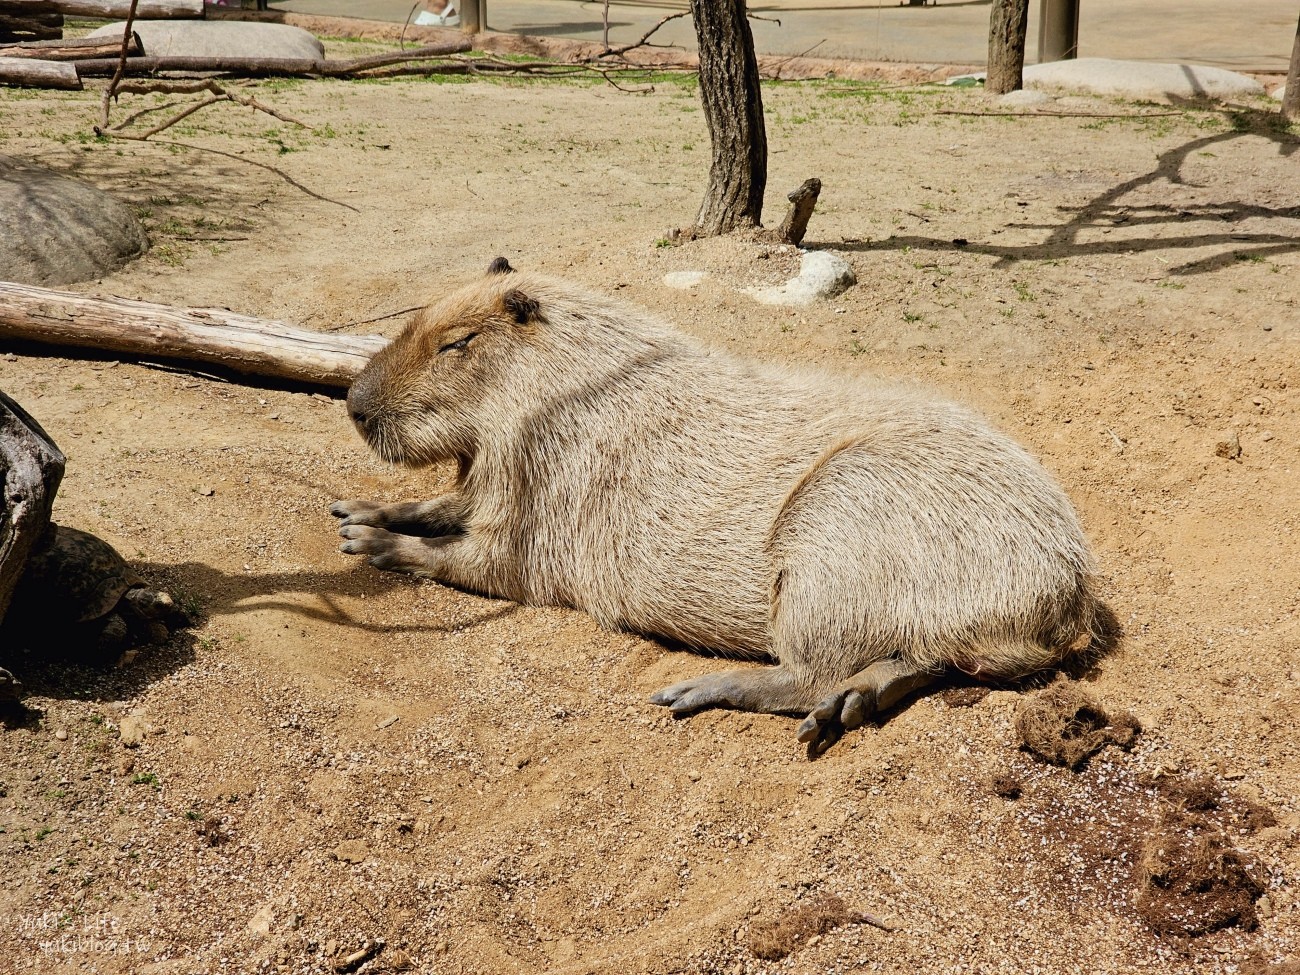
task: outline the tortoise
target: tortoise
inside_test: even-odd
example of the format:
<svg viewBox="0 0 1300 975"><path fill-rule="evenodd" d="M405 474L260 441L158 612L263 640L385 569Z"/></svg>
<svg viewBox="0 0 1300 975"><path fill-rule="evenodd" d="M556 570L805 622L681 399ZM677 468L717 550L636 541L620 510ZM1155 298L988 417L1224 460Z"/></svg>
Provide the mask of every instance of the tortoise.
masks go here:
<svg viewBox="0 0 1300 975"><path fill-rule="evenodd" d="M152 591L112 546L91 534L51 522L51 508L64 471L65 457L43 428L14 401L0 390L0 546L0 650L22 647L41 650L42 656L77 656L93 660L126 661L123 652L145 643L166 640L169 626L182 625L186 619L166 593ZM22 687L9 671L0 668L0 702L17 699Z"/></svg>
<svg viewBox="0 0 1300 975"><path fill-rule="evenodd" d="M168 593L152 590L112 545L85 531L51 523L45 541L32 552L16 587L6 622L32 638L59 642L54 649L90 651L99 659L116 659L116 655L141 644L164 642L169 634L168 624L176 625L182 615Z"/></svg>

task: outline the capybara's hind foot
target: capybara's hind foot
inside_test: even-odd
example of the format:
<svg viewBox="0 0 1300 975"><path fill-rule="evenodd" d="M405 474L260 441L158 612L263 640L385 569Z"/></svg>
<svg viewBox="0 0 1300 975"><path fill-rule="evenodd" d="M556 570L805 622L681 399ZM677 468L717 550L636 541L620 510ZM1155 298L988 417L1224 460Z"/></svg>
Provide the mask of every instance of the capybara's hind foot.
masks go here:
<svg viewBox="0 0 1300 975"><path fill-rule="evenodd" d="M855 675L820 702L800 725L797 732L798 741L807 743L810 758L823 753L839 740L845 732L860 727L869 718L890 709L904 697L932 682L935 675L898 659L889 659L872 664Z"/></svg>
<svg viewBox="0 0 1300 975"><path fill-rule="evenodd" d="M793 680L789 672L780 666L723 671L686 680L657 691L650 698L652 703L669 707L675 715L684 715L709 707L726 707L753 712L776 713L798 712L807 707L811 699L808 690Z"/></svg>

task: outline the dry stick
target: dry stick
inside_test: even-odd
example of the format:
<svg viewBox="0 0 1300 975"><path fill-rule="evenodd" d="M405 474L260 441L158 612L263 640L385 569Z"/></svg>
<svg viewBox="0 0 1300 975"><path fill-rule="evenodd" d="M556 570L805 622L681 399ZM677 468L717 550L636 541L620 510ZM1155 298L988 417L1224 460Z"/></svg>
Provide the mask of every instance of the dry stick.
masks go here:
<svg viewBox="0 0 1300 975"><path fill-rule="evenodd" d="M632 44L616 49L609 49L608 44L608 38L606 30L605 46L606 49L594 57L620 56L633 49L646 45L650 37L667 23L675 19L687 16L688 11L682 11L664 17L647 31L641 38Z"/></svg>
<svg viewBox="0 0 1300 975"><path fill-rule="evenodd" d="M1026 112L996 111L972 111L940 109L935 114L982 117L1013 117L1036 116L1091 118L1106 118L1135 119L1170 116L1181 116L1187 114L1179 111L1140 113L1098 113L1043 110Z"/></svg>
<svg viewBox="0 0 1300 975"><path fill-rule="evenodd" d="M208 81L200 90L210 91L209 97L188 107L171 118L140 134L132 134L121 131L126 122L107 130L96 126L94 130L96 135L135 141L146 141L152 136L174 125L203 108L222 101L229 101L261 111L283 121L310 129L308 124L265 105L250 96L239 96L226 91L214 81Z"/></svg>
<svg viewBox="0 0 1300 975"><path fill-rule="evenodd" d="M327 197L308 188L277 167L215 148L171 141L151 141L150 145L167 145L221 155L237 162L243 163L270 171L312 198L348 209L354 212L361 212L358 208L350 204Z"/></svg>
<svg viewBox="0 0 1300 975"><path fill-rule="evenodd" d="M333 332L347 328L356 327L390 319L421 310L426 306L421 305L402 309L394 312L368 319L343 323L338 325L325 326L322 331Z"/></svg>
<svg viewBox="0 0 1300 975"><path fill-rule="evenodd" d="M132 28L138 5L139 0L131 0L124 28L124 34L117 68L103 96L101 111L101 128L107 128L109 119L110 103L125 73L129 49L133 33Z"/></svg>

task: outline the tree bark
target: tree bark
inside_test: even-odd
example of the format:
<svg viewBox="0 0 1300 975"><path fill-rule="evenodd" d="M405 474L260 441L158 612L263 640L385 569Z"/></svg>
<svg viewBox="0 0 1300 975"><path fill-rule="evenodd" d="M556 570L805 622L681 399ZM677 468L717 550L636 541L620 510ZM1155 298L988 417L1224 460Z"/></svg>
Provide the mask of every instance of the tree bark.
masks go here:
<svg viewBox="0 0 1300 975"><path fill-rule="evenodd" d="M985 90L991 94L1004 94L1023 88L1023 71L1027 32L1029 0L993 0L990 22L989 49Z"/></svg>
<svg viewBox="0 0 1300 975"><path fill-rule="evenodd" d="M0 42L9 43L62 38L64 20L62 15L54 11L23 13L9 13L0 8Z"/></svg>
<svg viewBox="0 0 1300 975"><path fill-rule="evenodd" d="M713 155L705 195L693 229L698 236L714 236L741 227L760 226L766 179L767 147L759 75L752 35L747 22L745 0L690 0L698 40L700 92Z"/></svg>
<svg viewBox="0 0 1300 975"><path fill-rule="evenodd" d="M4 618L12 593L32 548L42 537L48 525L54 499L64 472L65 457L45 432L16 402L0 391L0 503L0 622ZM5 698L4 681L0 677L0 699Z"/></svg>
<svg viewBox="0 0 1300 975"><path fill-rule="evenodd" d="M51 89L81 90L83 86L76 69L71 63L64 62L0 56L0 84Z"/></svg>
<svg viewBox="0 0 1300 975"><path fill-rule="evenodd" d="M1290 122L1300 122L1300 24L1298 24L1296 37L1294 42L1287 81L1282 103L1281 112L1283 118Z"/></svg>
<svg viewBox="0 0 1300 975"><path fill-rule="evenodd" d="M122 44L120 38L92 38L88 37L37 41L0 45L0 57L37 59L51 61L69 61L94 58L108 57L120 53ZM128 56L137 56L142 53L138 35L134 33L128 45Z"/></svg>
<svg viewBox="0 0 1300 975"><path fill-rule="evenodd" d="M52 10L64 15L105 19L126 19L131 5L130 0L0 0L0 13L21 13L25 11L47 11ZM202 19L204 15L204 0L139 0L135 19Z"/></svg>
<svg viewBox="0 0 1300 975"><path fill-rule="evenodd" d="M315 332L218 309L185 309L120 298L101 298L10 283L0 282L0 340L15 340L92 348L146 357L159 357L214 364L237 372L334 387L347 387L387 340L380 336L357 336Z"/></svg>

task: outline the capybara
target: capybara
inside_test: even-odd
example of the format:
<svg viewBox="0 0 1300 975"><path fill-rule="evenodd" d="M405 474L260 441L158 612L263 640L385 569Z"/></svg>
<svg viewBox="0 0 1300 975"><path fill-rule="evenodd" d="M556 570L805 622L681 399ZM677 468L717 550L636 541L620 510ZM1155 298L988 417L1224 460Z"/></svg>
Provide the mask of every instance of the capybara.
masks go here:
<svg viewBox="0 0 1300 975"><path fill-rule="evenodd" d="M1097 636L1100 621L1089 550L1072 506L1059 486L1025 451L969 410L932 395L862 377L752 362L708 346L642 313L561 281L514 270L498 257L485 277L424 308L357 378L347 396L350 415L367 443L386 461L417 467L451 461L458 467L454 488L430 500L406 503L336 502L343 552L368 556L370 564L533 605L565 605L583 609L604 626L652 634L735 657L777 661L689 679L656 692L650 700L681 714L712 706L807 715L797 733L814 754L950 667L983 677L1016 677L1053 664Z"/></svg>

